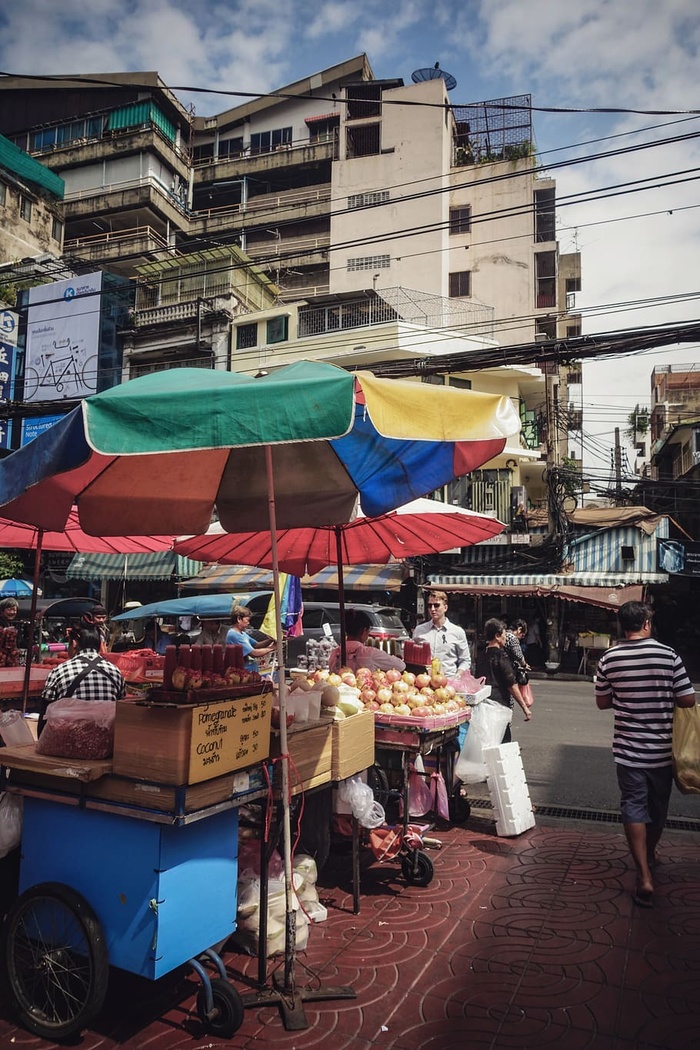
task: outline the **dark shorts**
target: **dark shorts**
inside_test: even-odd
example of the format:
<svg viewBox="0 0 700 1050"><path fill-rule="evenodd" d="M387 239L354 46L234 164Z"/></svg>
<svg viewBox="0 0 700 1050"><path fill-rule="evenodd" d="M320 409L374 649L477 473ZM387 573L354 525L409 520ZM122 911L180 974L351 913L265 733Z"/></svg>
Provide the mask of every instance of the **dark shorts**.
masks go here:
<svg viewBox="0 0 700 1050"><path fill-rule="evenodd" d="M616 769L621 795L621 811L623 824L632 823L640 823L663 827L666 820L673 780L672 766L648 769L617 764Z"/></svg>

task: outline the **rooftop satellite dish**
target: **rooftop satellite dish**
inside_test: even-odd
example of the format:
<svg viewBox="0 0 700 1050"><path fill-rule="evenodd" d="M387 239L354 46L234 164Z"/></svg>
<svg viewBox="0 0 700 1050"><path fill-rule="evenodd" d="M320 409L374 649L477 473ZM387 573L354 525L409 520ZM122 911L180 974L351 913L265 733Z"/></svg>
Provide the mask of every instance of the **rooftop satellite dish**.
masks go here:
<svg viewBox="0 0 700 1050"><path fill-rule="evenodd" d="M435 63L434 67L419 68L412 73L412 79L414 83L418 83L430 80L441 79L445 81L445 86L447 91L453 90L457 84L455 77L447 72L439 68L439 63Z"/></svg>

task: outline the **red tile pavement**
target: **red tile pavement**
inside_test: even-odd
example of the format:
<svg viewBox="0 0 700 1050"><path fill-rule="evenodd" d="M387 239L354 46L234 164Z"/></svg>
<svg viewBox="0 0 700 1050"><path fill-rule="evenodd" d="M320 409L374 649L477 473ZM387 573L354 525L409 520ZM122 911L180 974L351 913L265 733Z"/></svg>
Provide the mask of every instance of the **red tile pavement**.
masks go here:
<svg viewBox="0 0 700 1050"><path fill-rule="evenodd" d="M497 838L492 820L475 814L465 827L436 831L444 846L430 854L436 868L433 882L425 889L406 885L396 861L381 866L364 854L360 915L352 915L349 853L335 852L318 881L321 898L328 908L328 920L312 928L307 950L299 954L295 971L298 988L350 985L356 999L305 1003L306 1031L285 1031L278 1006L247 1008L241 1029L228 1041L207 1034L197 1017L195 999L198 983L194 977L177 975L153 983L113 971L107 1001L99 1019L75 1044L83 1050L210 1050L222 1046L248 1050L366 1050L369 1046L397 1050L462 1050L466 1047L563 1048L567 1050L677 1050L700 1046L700 843L697 833L667 831L662 842L662 860L656 871L656 897L653 909L640 909L630 898L634 880L621 827L617 824L545 820L516 838ZM7 1000L0 1001L0 1047L47 1048L55 1046L14 1026ZM258 969L256 959L225 951L228 974L241 993L250 991Z"/></svg>

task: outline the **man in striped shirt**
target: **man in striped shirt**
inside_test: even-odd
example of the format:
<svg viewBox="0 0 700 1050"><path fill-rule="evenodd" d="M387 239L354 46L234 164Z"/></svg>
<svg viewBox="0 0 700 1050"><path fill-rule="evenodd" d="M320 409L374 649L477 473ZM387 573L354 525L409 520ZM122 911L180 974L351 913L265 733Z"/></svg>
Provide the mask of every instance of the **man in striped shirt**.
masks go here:
<svg viewBox="0 0 700 1050"><path fill-rule="evenodd" d="M636 887L633 896L638 905L649 907L653 904L653 884L651 870L656 858L656 849L665 823L673 781L672 768L672 730L674 706L691 707L695 704L695 692L682 662L676 651L652 638L652 611L647 605L637 602L626 602L618 611L618 621L624 638L605 652L598 664L595 689L596 703L600 710L612 708L614 713L613 752L621 795L621 814L629 849L637 870Z"/></svg>

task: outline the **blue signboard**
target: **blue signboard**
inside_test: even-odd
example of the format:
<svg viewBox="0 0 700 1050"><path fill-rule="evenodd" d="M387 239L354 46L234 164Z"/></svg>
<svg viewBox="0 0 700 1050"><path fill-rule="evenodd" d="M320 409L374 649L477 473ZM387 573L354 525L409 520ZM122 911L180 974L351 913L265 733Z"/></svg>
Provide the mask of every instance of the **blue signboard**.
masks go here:
<svg viewBox="0 0 700 1050"><path fill-rule="evenodd" d="M63 415L51 415L25 419L22 422L22 431L21 444L24 446L55 423L64 418Z"/></svg>

